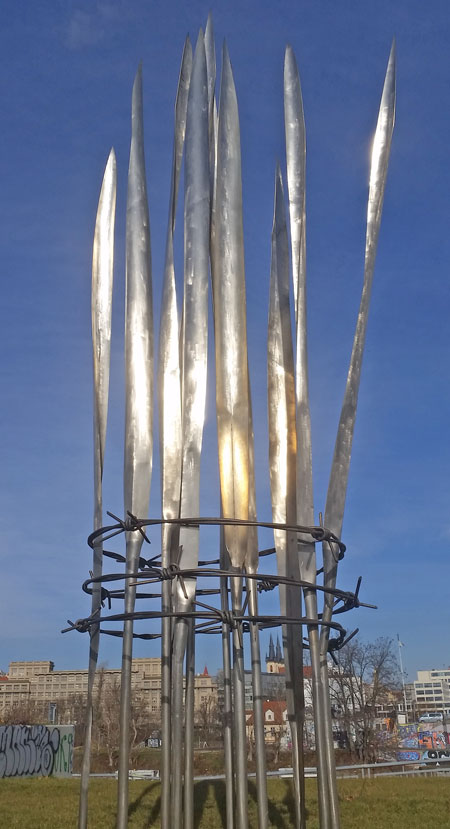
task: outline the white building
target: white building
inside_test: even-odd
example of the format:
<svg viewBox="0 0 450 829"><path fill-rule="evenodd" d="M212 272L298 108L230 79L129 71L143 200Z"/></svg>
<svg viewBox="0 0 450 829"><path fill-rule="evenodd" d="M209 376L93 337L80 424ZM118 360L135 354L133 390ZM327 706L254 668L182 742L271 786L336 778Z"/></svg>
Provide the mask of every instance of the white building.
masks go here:
<svg viewBox="0 0 450 829"><path fill-rule="evenodd" d="M422 670L417 672L417 680L414 681L414 695L417 713L420 714L426 711L433 712L450 711L450 669L434 669L430 670Z"/></svg>

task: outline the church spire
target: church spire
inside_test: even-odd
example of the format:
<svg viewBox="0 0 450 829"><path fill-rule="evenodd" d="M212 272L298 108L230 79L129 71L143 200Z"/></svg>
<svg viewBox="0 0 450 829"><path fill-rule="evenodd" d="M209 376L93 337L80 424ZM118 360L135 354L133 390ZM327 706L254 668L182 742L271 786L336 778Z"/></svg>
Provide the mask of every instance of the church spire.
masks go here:
<svg viewBox="0 0 450 829"><path fill-rule="evenodd" d="M275 649L272 634L270 635L269 646L269 651L267 656L266 657L266 661L275 661L276 658L275 653Z"/></svg>
<svg viewBox="0 0 450 829"><path fill-rule="evenodd" d="M283 660L283 655L280 644L279 638L277 635L277 641L276 650L275 661L279 663L283 663L284 659Z"/></svg>

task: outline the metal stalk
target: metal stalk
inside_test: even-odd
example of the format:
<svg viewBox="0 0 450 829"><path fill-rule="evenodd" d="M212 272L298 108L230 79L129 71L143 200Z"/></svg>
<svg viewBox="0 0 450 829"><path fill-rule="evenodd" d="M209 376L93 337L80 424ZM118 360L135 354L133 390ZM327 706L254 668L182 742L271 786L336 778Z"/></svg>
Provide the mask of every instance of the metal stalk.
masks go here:
<svg viewBox="0 0 450 829"><path fill-rule="evenodd" d="M212 258L216 368L216 402L221 493L221 508L224 518L239 518L247 520L249 512L249 420L246 312L242 210L241 164L238 107L232 71L227 49L224 44L223 54L217 140L217 167L214 210L214 252ZM245 829L248 825L244 666L242 634L242 625L238 620L233 627L234 747L235 751L236 797L237 826L241 829ZM248 529L241 526L225 526L224 535L232 572L242 575L248 548ZM239 616L242 611L242 578L231 578L232 611Z"/></svg>
<svg viewBox="0 0 450 829"><path fill-rule="evenodd" d="M324 522L326 527L334 532L337 536L341 536L360 380L373 276L393 129L395 116L395 44L393 43L389 58L373 145L370 174L363 288L343 402L339 423L332 464L326 502ZM335 783L333 746L328 681L327 656L329 637L329 628L322 626L320 641L325 713L327 720L327 746L330 781L331 815L333 829L339 825L338 805ZM328 588L334 588L336 583L338 556L334 545L323 544L324 570L324 585ZM331 621L333 610L333 598L328 595L324 599L323 622Z"/></svg>
<svg viewBox="0 0 450 829"><path fill-rule="evenodd" d="M113 274L115 209L116 203L116 157L112 148L107 162L100 194L95 227L93 254L91 307L94 381L94 531L102 526L102 482L107 420L110 361ZM99 623L91 627L85 730L79 806L79 829L85 829L87 825L88 807L88 795L93 714L93 691L99 648ZM102 573L103 544L99 542L93 549L93 578L99 578ZM101 603L101 584L93 585L91 610L92 614L100 613Z"/></svg>
<svg viewBox="0 0 450 829"><path fill-rule="evenodd" d="M285 53L284 82L285 132L289 207L296 329L296 368L297 480L297 520L299 524L314 525L311 428L309 396L307 344L306 259L306 136L303 105L299 74L293 50L288 46ZM321 825L327 826L329 819L328 778L326 768L326 762L319 645L319 628L311 624L308 628L312 674L312 689L316 748L318 769L318 794ZM315 544L300 540L299 551L300 578L314 585L316 581L316 561ZM318 619L317 596L315 589L306 589L304 593L306 616L311 619Z"/></svg>
<svg viewBox="0 0 450 829"><path fill-rule="evenodd" d="M258 822L259 829L266 829L268 821L267 776L264 725L263 698L259 629L258 622L250 623L250 641L253 693L253 715L254 721ZM254 441L253 422L250 387L248 391L249 409L249 520L257 521L254 461ZM248 546L246 560L246 572L252 574L257 572L259 562L258 543L258 532L256 526L248 529ZM247 590L249 611L251 615L258 616L258 598L257 583L255 579L247 579Z"/></svg>
<svg viewBox="0 0 450 829"><path fill-rule="evenodd" d="M224 707L223 716L224 738L225 779L226 795L226 829L234 829L234 775L233 752L233 734L232 721L233 717L230 633L229 623L222 621L222 644L224 691ZM221 607L222 613L227 614L229 610L228 591L228 579L221 575L220 580ZM224 527L220 528L220 565L222 570L227 570L231 567L224 540Z"/></svg>
<svg viewBox="0 0 450 829"><path fill-rule="evenodd" d="M294 370L289 297L289 252L281 172L277 165L275 189L270 286L268 333L268 400L269 422L269 463L273 521L282 524L294 524L296 516L296 432ZM287 708L292 737L293 753L294 785L296 797L296 826L305 826L302 712L304 708L302 693L303 685L301 650L301 625L290 629L286 624L283 628L287 682ZM299 580L299 570L296 535L275 529L274 534L278 572L281 576ZM293 618L301 617L300 591L281 585L279 589L281 614Z"/></svg>
<svg viewBox="0 0 450 829"><path fill-rule="evenodd" d="M128 181L126 236L126 313L125 336L125 381L126 387L124 488L125 512L140 517L148 512L152 466L153 378L153 326L150 235L145 169L142 100L142 72L139 66L133 88L132 103L132 129ZM133 621L127 619L124 623L122 656L117 829L126 829L128 816L129 718L130 714L133 631ZM136 572L143 538L138 531L126 533L126 573ZM125 613L130 614L134 611L136 587L127 579L125 589Z"/></svg>
<svg viewBox="0 0 450 829"><path fill-rule="evenodd" d="M175 108L175 127L169 211L159 345L159 409L162 515L163 519L178 518L180 513L182 436L181 431L181 386L178 318L173 249L173 241L178 190L185 136L187 101L192 65L192 48L188 37L185 43L182 59ZM170 817L171 719L171 651L172 629L171 617L162 615L161 660L162 779L161 784L161 829L170 829ZM178 561L179 541L179 527L171 524L163 524L161 562L164 569ZM162 613L169 613L172 609L172 589L170 580L164 580L162 586Z"/></svg>
<svg viewBox="0 0 450 829"><path fill-rule="evenodd" d="M185 146L184 262L184 292L181 352L182 356L182 464L180 517L192 517L199 514L200 460L202 441L206 392L208 321L208 282L210 215L210 176L209 165L207 75L204 35L200 30L195 51L188 97ZM183 734L183 663L187 641L188 626L185 619L177 619L173 627L172 722L172 826L181 826L182 799L181 794L181 750ZM180 527L180 568L195 568L198 562L199 530L193 527ZM174 581L174 603L176 611L187 611L191 609L196 587L195 579L179 580Z"/></svg>

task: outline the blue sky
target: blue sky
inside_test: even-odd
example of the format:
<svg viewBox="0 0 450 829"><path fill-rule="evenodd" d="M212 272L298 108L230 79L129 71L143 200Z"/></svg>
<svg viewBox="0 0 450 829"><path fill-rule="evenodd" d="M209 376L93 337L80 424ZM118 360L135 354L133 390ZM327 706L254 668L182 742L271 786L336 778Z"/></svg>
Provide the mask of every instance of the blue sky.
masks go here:
<svg viewBox="0 0 450 829"><path fill-rule="evenodd" d="M450 664L448 603L450 521L449 268L449 15L446 1L359 2L322 0L273 3L235 0L212 7L218 51L225 36L232 60L240 107L250 367L255 418L259 518L270 520L266 399L266 335L274 171L277 158L283 159L282 69L285 44L292 43L301 73L307 131L307 210L309 346L316 512L323 507L362 282L369 153L392 36L398 41L397 114L375 276L343 533L348 552L340 570L339 585L345 590L363 575L363 599L378 604L379 611L358 610L346 618L349 627L359 626L364 639L400 634L407 672ZM1 622L0 668L13 659L53 659L59 668L87 665L88 637L59 632L67 620L88 614L88 601L79 588L92 563L85 540L92 526L92 422L90 316L90 277L93 228L102 173L111 144L118 158L118 199L111 393L105 478L104 507L122 513L124 228L132 82L139 60L143 61L146 146L156 319L160 302L170 174L174 98L184 37L205 23L209 5L199 2L24 2L3 7L1 33L0 227L2 296L0 304L1 359L0 498ZM204 444L202 513L219 514L213 385L209 389ZM198 666L220 667L218 642L210 639L199 644ZM120 664L120 642L109 639L102 644L101 658L112 666ZM149 514L160 513L159 475L156 451ZM157 655L157 645L139 645L136 654ZM260 546L270 546L270 535L261 533Z"/></svg>

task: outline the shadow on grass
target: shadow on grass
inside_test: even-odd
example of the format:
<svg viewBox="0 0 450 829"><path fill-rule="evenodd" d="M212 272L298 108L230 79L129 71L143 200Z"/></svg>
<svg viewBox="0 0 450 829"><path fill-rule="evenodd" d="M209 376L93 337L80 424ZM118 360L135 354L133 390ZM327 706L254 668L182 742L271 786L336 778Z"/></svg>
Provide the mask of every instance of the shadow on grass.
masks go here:
<svg viewBox="0 0 450 829"><path fill-rule="evenodd" d="M201 829L205 809L205 805L212 787L212 794L216 804L218 821L217 826L221 825L222 829L226 829L226 787L224 781L204 781L194 784L194 829ZM279 829L291 829L295 824L295 804L292 786L286 781L280 782L285 791L277 793L276 797L268 798L268 814L270 825ZM128 814L129 818L138 811L144 799L151 796L155 789L159 788L159 784L150 782L129 805ZM161 805L161 799L159 795L151 808L147 818L149 827L155 824L160 815ZM249 781L248 785L249 799L257 807L257 789L254 782Z"/></svg>
<svg viewBox="0 0 450 829"><path fill-rule="evenodd" d="M223 826L226 826L223 822L223 813L222 808L217 797L217 786L218 786L225 790L224 784L220 782L211 783L207 781L203 781L194 784L194 829L200 829L206 800L207 800L210 786L212 785L215 794L220 816L221 817Z"/></svg>
<svg viewBox="0 0 450 829"><path fill-rule="evenodd" d="M142 790L138 797L129 804L128 811L128 817L130 818L139 808L141 803L146 796L151 794L155 789L160 787L158 783L151 783ZM152 808L149 816L150 826L160 813L161 805L161 798L159 795Z"/></svg>
<svg viewBox="0 0 450 829"><path fill-rule="evenodd" d="M278 829L291 829L295 824L295 805L292 788L289 784L284 783L285 794L281 801L277 797L277 804L269 796L268 801L268 815L270 824ZM250 780L248 786L250 796L256 805L257 803L257 786ZM284 805L283 811L280 810L279 805Z"/></svg>

